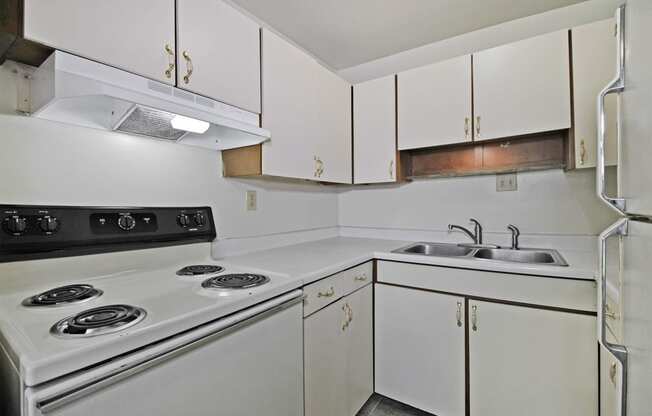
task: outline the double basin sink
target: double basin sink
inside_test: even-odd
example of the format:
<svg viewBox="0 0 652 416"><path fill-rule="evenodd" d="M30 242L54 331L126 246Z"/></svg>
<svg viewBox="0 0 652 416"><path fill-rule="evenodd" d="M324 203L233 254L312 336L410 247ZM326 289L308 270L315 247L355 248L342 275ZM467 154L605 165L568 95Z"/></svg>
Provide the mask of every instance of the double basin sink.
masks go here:
<svg viewBox="0 0 652 416"><path fill-rule="evenodd" d="M426 243L420 242L393 251L394 253L423 255L441 257L452 257L505 262L562 266L569 266L557 250L549 249L532 249L528 248L516 249L510 249L491 247L472 247L461 245L438 243Z"/></svg>

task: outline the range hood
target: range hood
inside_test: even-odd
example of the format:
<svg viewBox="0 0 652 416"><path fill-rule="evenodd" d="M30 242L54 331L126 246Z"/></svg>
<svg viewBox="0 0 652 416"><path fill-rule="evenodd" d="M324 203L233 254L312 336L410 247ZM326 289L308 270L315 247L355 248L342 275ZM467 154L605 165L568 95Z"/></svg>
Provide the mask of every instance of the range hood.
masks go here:
<svg viewBox="0 0 652 416"><path fill-rule="evenodd" d="M35 72L31 81L30 92L31 115L35 117L97 129L117 131L173 141L180 143L220 150L253 145L270 139L270 132L258 127L259 115L112 67L56 50Z"/></svg>

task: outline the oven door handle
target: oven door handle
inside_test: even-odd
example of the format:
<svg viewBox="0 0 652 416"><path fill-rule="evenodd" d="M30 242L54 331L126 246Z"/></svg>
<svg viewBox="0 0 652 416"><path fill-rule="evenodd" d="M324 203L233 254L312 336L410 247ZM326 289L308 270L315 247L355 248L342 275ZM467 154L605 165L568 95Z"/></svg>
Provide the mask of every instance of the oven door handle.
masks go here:
<svg viewBox="0 0 652 416"><path fill-rule="evenodd" d="M599 343L606 349L619 361L621 368L621 379L619 391L620 401L619 412L619 416L626 416L627 406L628 351L625 346L612 343L607 340L607 332L605 315L607 306L607 279L606 242L610 237L618 235L623 236L627 235L628 222L628 218L623 218L611 226L602 233L599 238L600 243L599 256L599 274L600 284L598 294L599 301L598 314L598 321Z"/></svg>
<svg viewBox="0 0 652 416"><path fill-rule="evenodd" d="M129 365L122 366L117 370L45 398L38 401L36 406L42 414L46 414L84 397L168 361L213 341L245 326L249 325L303 301L303 291L296 290L252 308L249 312L244 310L242 319L222 327L208 334L202 334L179 347L172 347L169 351L164 351L150 359Z"/></svg>

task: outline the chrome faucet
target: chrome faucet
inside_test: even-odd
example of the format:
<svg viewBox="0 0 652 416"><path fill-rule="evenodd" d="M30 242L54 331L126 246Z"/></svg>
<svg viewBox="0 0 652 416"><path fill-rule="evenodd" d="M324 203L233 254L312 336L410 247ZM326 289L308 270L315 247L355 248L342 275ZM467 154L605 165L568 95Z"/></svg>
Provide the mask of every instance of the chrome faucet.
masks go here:
<svg viewBox="0 0 652 416"><path fill-rule="evenodd" d="M510 224L506 227L511 231L512 235L512 242L511 247L514 251L519 249L519 242L520 230L514 225Z"/></svg>
<svg viewBox="0 0 652 416"><path fill-rule="evenodd" d="M481 224L476 219L472 218L470 220L473 225L474 223L474 232L472 232L468 229L464 227L458 225L450 224L448 226L448 231L451 232L454 230L458 230L464 233L473 240L473 243L478 245L483 244L483 230Z"/></svg>

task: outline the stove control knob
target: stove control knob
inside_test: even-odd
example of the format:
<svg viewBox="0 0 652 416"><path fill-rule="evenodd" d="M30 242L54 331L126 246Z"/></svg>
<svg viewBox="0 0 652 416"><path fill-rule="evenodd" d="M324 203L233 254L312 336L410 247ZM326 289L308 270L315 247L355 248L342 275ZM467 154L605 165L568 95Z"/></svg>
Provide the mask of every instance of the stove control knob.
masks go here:
<svg viewBox="0 0 652 416"><path fill-rule="evenodd" d="M201 227L205 225L206 221L204 214L200 212L199 212L194 215L194 220L196 225Z"/></svg>
<svg viewBox="0 0 652 416"><path fill-rule="evenodd" d="M59 220L55 217L49 216L45 216L41 218L39 225L40 229L44 232L48 233L52 233L56 231L59 225Z"/></svg>
<svg viewBox="0 0 652 416"><path fill-rule="evenodd" d="M131 230L135 228L136 222L134 218L131 215L127 214L123 214L125 215L121 215L118 219L118 226L123 230L127 231Z"/></svg>
<svg viewBox="0 0 652 416"><path fill-rule="evenodd" d="M6 226L8 231L10 234L19 235L23 233L26 229L27 225L26 219L23 217L17 216L13 216L5 219L7 222Z"/></svg>
<svg viewBox="0 0 652 416"><path fill-rule="evenodd" d="M184 214L180 214L177 218L178 224L183 227L188 227L190 224L190 219L188 215Z"/></svg>

